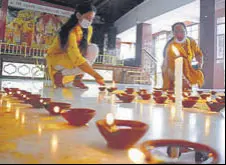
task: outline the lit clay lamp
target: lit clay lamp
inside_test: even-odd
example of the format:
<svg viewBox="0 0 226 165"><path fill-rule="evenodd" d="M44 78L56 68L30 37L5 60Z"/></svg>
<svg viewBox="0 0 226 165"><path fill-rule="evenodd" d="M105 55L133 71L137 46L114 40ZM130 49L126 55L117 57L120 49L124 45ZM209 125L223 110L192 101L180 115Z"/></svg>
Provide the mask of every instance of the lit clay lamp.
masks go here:
<svg viewBox="0 0 226 165"><path fill-rule="evenodd" d="M189 96L188 99L190 100L197 101L201 98L198 96Z"/></svg>
<svg viewBox="0 0 226 165"><path fill-rule="evenodd" d="M107 89L109 93L111 93L117 90L119 88L113 87Z"/></svg>
<svg viewBox="0 0 226 165"><path fill-rule="evenodd" d="M219 97L217 97L216 100L218 103L225 103L225 98Z"/></svg>
<svg viewBox="0 0 226 165"><path fill-rule="evenodd" d="M166 96L161 96L159 97L154 97L155 102L158 104L165 104L166 100L167 102L168 97Z"/></svg>
<svg viewBox="0 0 226 165"><path fill-rule="evenodd" d="M106 90L106 87L99 87L99 89L102 93L103 92Z"/></svg>
<svg viewBox="0 0 226 165"><path fill-rule="evenodd" d="M134 88L128 88L124 91L128 94L133 94L134 92Z"/></svg>
<svg viewBox="0 0 226 165"><path fill-rule="evenodd" d="M21 89L17 88L9 88L11 92L12 91L14 93L15 93L19 90Z"/></svg>
<svg viewBox="0 0 226 165"><path fill-rule="evenodd" d="M140 96L146 94L147 94L147 90L145 89L141 89L136 93Z"/></svg>
<svg viewBox="0 0 226 165"><path fill-rule="evenodd" d="M188 99L184 99L182 103L183 105L183 107L187 108L191 108L194 107L194 106L197 102L197 100Z"/></svg>
<svg viewBox="0 0 226 165"><path fill-rule="evenodd" d="M108 88L107 89L109 93L111 93L117 90L118 88L116 86L114 81L113 80L112 87Z"/></svg>
<svg viewBox="0 0 226 165"><path fill-rule="evenodd" d="M142 94L140 95L143 100L150 100L151 98L151 94L145 93L147 94Z"/></svg>
<svg viewBox="0 0 226 165"><path fill-rule="evenodd" d="M3 88L6 93L9 94L10 90L9 88Z"/></svg>
<svg viewBox="0 0 226 165"><path fill-rule="evenodd" d="M225 108L225 103L221 103L212 101L212 99L211 98L207 98L207 104L211 111L214 112L219 112L223 109Z"/></svg>
<svg viewBox="0 0 226 165"><path fill-rule="evenodd" d="M211 94L209 93L204 93L200 95L203 100L205 100L211 96Z"/></svg>
<svg viewBox="0 0 226 165"><path fill-rule="evenodd" d="M26 91L22 91L24 90L20 91L21 94L17 96L19 97L16 97L20 100L26 100L27 96L30 95L31 95L31 93Z"/></svg>
<svg viewBox="0 0 226 165"><path fill-rule="evenodd" d="M131 103L135 98L135 96L134 95L124 94L116 94L117 97L124 103Z"/></svg>
<svg viewBox="0 0 226 165"><path fill-rule="evenodd" d="M167 93L169 95L174 95L176 93L174 91L170 90L168 90Z"/></svg>
<svg viewBox="0 0 226 165"><path fill-rule="evenodd" d="M12 89L9 88L4 88L4 92L5 91L7 95L13 95L14 92L10 90Z"/></svg>
<svg viewBox="0 0 226 165"><path fill-rule="evenodd" d="M160 90L156 90L153 92L153 96L156 97L161 97L163 93L164 92Z"/></svg>
<svg viewBox="0 0 226 165"><path fill-rule="evenodd" d="M144 142L141 146L140 149L130 149L128 154L130 159L135 163L140 164L202 164L207 162L210 164L218 164L219 162L219 155L216 150L206 145L191 142L183 140L150 140L152 141L148 141ZM187 155L190 153L191 156L186 156L186 160L182 158L183 155ZM159 156L160 153L163 156ZM167 148L166 150L164 149Z"/></svg>
<svg viewBox="0 0 226 165"><path fill-rule="evenodd" d="M44 108L44 105L46 105L50 103L51 102L51 98L34 98L36 99L32 99L30 100L30 104L31 104L33 108L38 108L36 109Z"/></svg>
<svg viewBox="0 0 226 165"><path fill-rule="evenodd" d="M17 90L17 91L13 93L13 97L19 98L21 96L22 92L22 90Z"/></svg>
<svg viewBox="0 0 226 165"><path fill-rule="evenodd" d="M26 100L25 98L25 103L30 104L35 100L35 101L39 101L39 100L41 96L42 95L36 94L30 94L32 95L27 95Z"/></svg>
<svg viewBox="0 0 226 165"><path fill-rule="evenodd" d="M197 91L199 95L203 94L205 92L201 90L200 90L198 91Z"/></svg>
<svg viewBox="0 0 226 165"><path fill-rule="evenodd" d="M190 92L183 92L183 97L187 98L192 94Z"/></svg>
<svg viewBox="0 0 226 165"><path fill-rule="evenodd" d="M62 111L67 110L69 110L71 108L71 104L65 103L55 102L51 102L48 104L44 105L44 106L46 109L50 114L51 115L60 115Z"/></svg>
<svg viewBox="0 0 226 165"><path fill-rule="evenodd" d="M25 103L28 97L29 96L33 94L30 92L25 92L21 95L20 100L23 100Z"/></svg>
<svg viewBox="0 0 226 165"><path fill-rule="evenodd" d="M176 98L174 94L172 95L168 95L169 100L171 100L173 102L177 101L176 100Z"/></svg>
<svg viewBox="0 0 226 165"><path fill-rule="evenodd" d="M135 121L119 120L115 120L113 114L108 114L105 120L101 120L96 122L96 124L100 132L107 142L108 146L112 148L121 149L127 149L131 147L141 139L148 130L149 128L150 127L146 124L141 122Z"/></svg>
<svg viewBox="0 0 226 165"><path fill-rule="evenodd" d="M225 100L225 95L221 95L223 96L218 96L223 100Z"/></svg>
<svg viewBox="0 0 226 165"><path fill-rule="evenodd" d="M214 97L218 92L216 91L211 91L211 93Z"/></svg>
<svg viewBox="0 0 226 165"><path fill-rule="evenodd" d="M61 115L65 118L63 119L67 120L70 125L79 126L83 126L85 125L96 115L96 111L95 110L87 109L71 109L69 110L65 110L61 112Z"/></svg>
<svg viewBox="0 0 226 165"><path fill-rule="evenodd" d="M165 89L161 88L152 88L156 91L165 91Z"/></svg>

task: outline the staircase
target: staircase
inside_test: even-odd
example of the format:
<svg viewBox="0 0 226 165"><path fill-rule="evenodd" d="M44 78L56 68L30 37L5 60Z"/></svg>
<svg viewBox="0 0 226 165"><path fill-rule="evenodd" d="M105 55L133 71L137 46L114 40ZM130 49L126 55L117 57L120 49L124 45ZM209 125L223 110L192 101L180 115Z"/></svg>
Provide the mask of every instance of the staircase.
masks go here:
<svg viewBox="0 0 226 165"><path fill-rule="evenodd" d="M132 79L134 84L146 84L150 85L156 82L157 68L157 59L150 53L147 50L143 49L142 52L142 66L140 70L136 71L128 71L126 76L128 76Z"/></svg>

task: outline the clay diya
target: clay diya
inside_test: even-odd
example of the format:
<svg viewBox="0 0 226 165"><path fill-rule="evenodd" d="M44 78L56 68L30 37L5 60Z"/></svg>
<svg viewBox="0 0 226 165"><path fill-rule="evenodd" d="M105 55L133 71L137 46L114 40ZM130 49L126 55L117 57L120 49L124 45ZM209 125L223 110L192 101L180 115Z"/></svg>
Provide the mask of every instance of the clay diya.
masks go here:
<svg viewBox="0 0 226 165"><path fill-rule="evenodd" d="M9 88L3 88L4 91L8 94L9 94L10 90Z"/></svg>
<svg viewBox="0 0 226 165"><path fill-rule="evenodd" d="M200 90L198 91L197 91L199 95L203 94L205 92L201 90Z"/></svg>
<svg viewBox="0 0 226 165"><path fill-rule="evenodd" d="M213 91L211 91L212 96L213 95L215 95L219 92Z"/></svg>
<svg viewBox="0 0 226 165"><path fill-rule="evenodd" d="M168 95L169 100L172 100L170 101L175 102L176 100L176 99L175 95Z"/></svg>
<svg viewBox="0 0 226 165"><path fill-rule="evenodd" d="M124 94L118 94L116 95L119 99L120 100L124 103L131 103L135 98L135 96L134 95Z"/></svg>
<svg viewBox="0 0 226 165"><path fill-rule="evenodd" d="M159 164L171 164L171 160L173 164L202 164L207 161L208 161L209 164L218 164L219 160L219 155L216 150L206 145L191 142L183 140L152 140L150 141L144 142L141 146L141 151L144 155L144 159L143 161L149 164L153 164L154 163L159 162ZM195 153L190 156L191 157L186 157L186 160L183 160L182 155L190 153L191 152ZM155 152L160 153L161 152L163 156L161 161L158 158L158 156L155 157Z"/></svg>
<svg viewBox="0 0 226 165"><path fill-rule="evenodd" d="M66 110L61 112L61 114L65 120L67 120L70 125L78 126L82 126L86 124L96 115L96 111L95 110L87 109L69 109L71 110Z"/></svg>
<svg viewBox="0 0 226 165"><path fill-rule="evenodd" d="M4 92L5 91L7 95L12 95L13 93L13 91L9 88L4 88Z"/></svg>
<svg viewBox="0 0 226 165"><path fill-rule="evenodd" d="M117 90L119 88L113 87L107 89L109 93L111 93Z"/></svg>
<svg viewBox="0 0 226 165"><path fill-rule="evenodd" d="M155 102L158 104L163 104L167 101L168 97L166 96L162 96L158 97L154 97Z"/></svg>
<svg viewBox="0 0 226 165"><path fill-rule="evenodd" d="M192 94L190 92L183 92L183 97L187 98Z"/></svg>
<svg viewBox="0 0 226 165"><path fill-rule="evenodd" d="M156 90L153 92L153 96L156 97L161 97L163 93L164 92L160 90Z"/></svg>
<svg viewBox="0 0 226 165"><path fill-rule="evenodd" d="M106 87L99 87L99 89L102 93L103 92L106 90Z"/></svg>
<svg viewBox="0 0 226 165"><path fill-rule="evenodd" d="M140 89L139 92L143 93L147 93L147 90L145 89Z"/></svg>
<svg viewBox="0 0 226 165"><path fill-rule="evenodd" d="M197 101L201 98L198 96L189 96L188 99L190 100Z"/></svg>
<svg viewBox="0 0 226 165"><path fill-rule="evenodd" d="M222 96L218 96L223 100L225 100L225 96L223 95Z"/></svg>
<svg viewBox="0 0 226 165"><path fill-rule="evenodd" d="M156 91L167 91L165 89L161 88L152 88Z"/></svg>
<svg viewBox="0 0 226 165"><path fill-rule="evenodd" d="M19 91L15 91L17 92L13 94L13 96L19 99L22 99L24 94L27 94L27 91L23 90L17 90Z"/></svg>
<svg viewBox="0 0 226 165"><path fill-rule="evenodd" d="M124 91L128 94L133 94L134 92L134 88L128 88Z"/></svg>
<svg viewBox="0 0 226 165"><path fill-rule="evenodd" d="M20 94L16 97L20 100L26 100L27 96L31 95L31 93L26 91L20 91L21 94Z"/></svg>
<svg viewBox="0 0 226 165"><path fill-rule="evenodd" d="M28 104L30 104L34 99L34 101L38 101L40 99L41 95L37 94L33 94L29 95L25 95L27 96L24 102Z"/></svg>
<svg viewBox="0 0 226 165"><path fill-rule="evenodd" d="M142 89L140 90L136 93L140 96L144 94L147 94L147 90L146 89Z"/></svg>
<svg viewBox="0 0 226 165"><path fill-rule="evenodd" d="M204 93L200 95L203 100L205 100L210 97L211 97L211 94L209 93Z"/></svg>
<svg viewBox="0 0 226 165"><path fill-rule="evenodd" d="M217 97L216 100L218 103L225 103L225 99L220 98L222 97Z"/></svg>
<svg viewBox="0 0 226 165"><path fill-rule="evenodd" d="M44 105L44 106L48 112L52 115L60 115L63 110L69 110L71 108L71 104L58 102L51 102L48 104Z"/></svg>
<svg viewBox="0 0 226 165"><path fill-rule="evenodd" d="M151 94L142 94L140 95L143 100L150 100L151 98Z"/></svg>
<svg viewBox="0 0 226 165"><path fill-rule="evenodd" d="M174 95L176 93L174 91L168 90L167 93L169 95Z"/></svg>
<svg viewBox="0 0 226 165"><path fill-rule="evenodd" d="M114 120L114 116L110 114L108 114L107 117L107 119L97 121L96 124L101 134L105 139L106 140L108 145L110 148L123 149L127 149L131 147L139 141L145 134L148 131L149 127L147 124L137 121L119 120Z"/></svg>
<svg viewBox="0 0 226 165"><path fill-rule="evenodd" d="M51 102L51 98L34 98L36 99L32 99L29 101L33 108L38 108L36 109L44 108L44 105L46 105L50 103Z"/></svg>
<svg viewBox="0 0 226 165"><path fill-rule="evenodd" d="M209 101L211 102L207 102L208 107L209 107L212 112L219 112L223 109L225 108L225 103L221 103L215 102Z"/></svg>
<svg viewBox="0 0 226 165"><path fill-rule="evenodd" d="M182 105L183 103L183 107L187 108L191 108L194 107L194 106L197 102L197 100L185 99L184 101L183 99Z"/></svg>

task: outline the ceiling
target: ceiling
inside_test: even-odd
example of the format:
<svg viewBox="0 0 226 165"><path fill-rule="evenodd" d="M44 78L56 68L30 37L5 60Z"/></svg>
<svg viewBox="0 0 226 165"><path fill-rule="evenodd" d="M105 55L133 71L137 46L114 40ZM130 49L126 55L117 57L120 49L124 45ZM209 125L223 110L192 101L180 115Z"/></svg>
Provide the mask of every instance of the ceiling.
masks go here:
<svg viewBox="0 0 226 165"><path fill-rule="evenodd" d="M97 7L98 11L97 15L98 15L101 21L105 23L113 23L122 16L135 7L144 1L145 0L85 0L91 2ZM41 0L44 1L49 2L55 4L68 7L73 7L73 8L78 4L84 2L84 0Z"/></svg>

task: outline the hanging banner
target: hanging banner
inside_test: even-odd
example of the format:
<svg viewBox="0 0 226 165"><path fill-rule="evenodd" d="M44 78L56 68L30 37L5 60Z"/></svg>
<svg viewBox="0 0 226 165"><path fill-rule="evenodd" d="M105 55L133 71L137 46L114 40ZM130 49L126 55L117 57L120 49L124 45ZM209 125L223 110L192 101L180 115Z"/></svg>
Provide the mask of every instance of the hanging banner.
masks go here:
<svg viewBox="0 0 226 165"><path fill-rule="evenodd" d="M8 9L6 18L5 39L6 43L25 45L35 47L43 47L47 48L51 44L55 37L57 32L64 23L66 22L73 12L55 8L31 3L25 2L18 0L9 0Z"/></svg>
<svg viewBox="0 0 226 165"><path fill-rule="evenodd" d="M44 12L48 14L50 14L66 17L71 17L69 16L73 14L73 12L64 10L51 7L39 5L37 4L26 2L19 0L9 0L9 2L8 6L11 7L19 9L30 10L38 12Z"/></svg>

